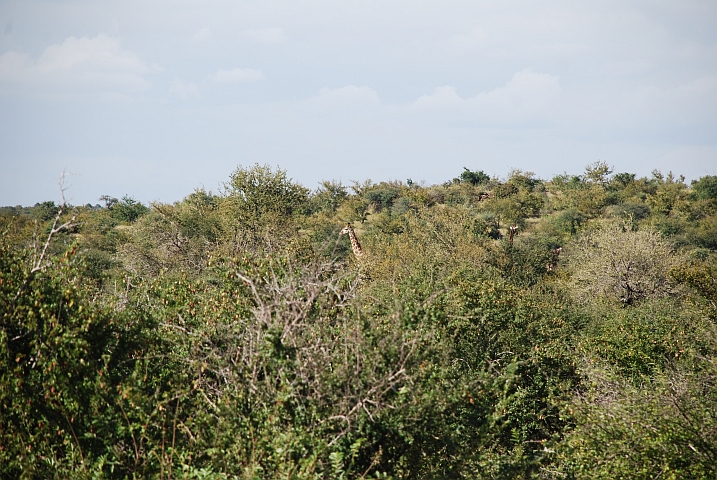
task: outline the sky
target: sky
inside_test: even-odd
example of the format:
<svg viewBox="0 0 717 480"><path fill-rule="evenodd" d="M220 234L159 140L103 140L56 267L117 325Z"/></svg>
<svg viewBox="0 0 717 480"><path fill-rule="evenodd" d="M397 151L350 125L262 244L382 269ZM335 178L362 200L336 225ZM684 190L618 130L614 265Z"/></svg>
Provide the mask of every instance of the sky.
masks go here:
<svg viewBox="0 0 717 480"><path fill-rule="evenodd" d="M717 2L685 0L522 1L264 0L116 0L109 2L78 0L0 0L0 205L27 205L62 198L58 182L64 172L65 199L72 204L100 203L99 196L129 196L146 203L178 201L198 188L217 192L239 166L266 164L286 170L289 177L313 190L321 180L352 181L411 180L435 185L451 179L467 168L504 179L513 168L533 172L544 180L564 172L580 175L588 164L601 160L619 171L649 176L653 169L685 175L689 180L717 173Z"/></svg>

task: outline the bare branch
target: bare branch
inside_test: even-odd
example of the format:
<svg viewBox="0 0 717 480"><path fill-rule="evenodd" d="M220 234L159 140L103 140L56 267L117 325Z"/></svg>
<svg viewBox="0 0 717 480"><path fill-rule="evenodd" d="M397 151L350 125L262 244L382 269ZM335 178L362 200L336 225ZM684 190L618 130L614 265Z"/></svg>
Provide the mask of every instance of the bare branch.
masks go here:
<svg viewBox="0 0 717 480"><path fill-rule="evenodd" d="M64 230L68 230L78 225L75 221L77 214L73 215L70 220L58 226L60 220L65 211L68 207L65 197L65 192L70 186L65 187L66 170L63 170L58 181L62 202L54 219L52 227L45 242L40 255L33 263L33 266L21 285L11 303L15 305L20 296L37 272L41 271L49 265L44 263L47 252L54 236ZM33 246L36 252L36 243L37 239L35 234L33 241Z"/></svg>

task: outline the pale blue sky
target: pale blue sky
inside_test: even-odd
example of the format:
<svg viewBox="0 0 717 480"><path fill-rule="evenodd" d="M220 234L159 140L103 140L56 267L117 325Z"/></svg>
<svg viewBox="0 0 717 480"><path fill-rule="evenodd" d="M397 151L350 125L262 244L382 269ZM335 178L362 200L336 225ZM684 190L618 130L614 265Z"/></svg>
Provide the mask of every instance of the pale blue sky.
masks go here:
<svg viewBox="0 0 717 480"><path fill-rule="evenodd" d="M513 168L533 171L545 179L564 171L580 174L586 165L600 159L620 170L647 176L654 167L693 178L717 172L717 1L704 1L389 1L221 1L64 1L0 1L0 206L59 199L57 179L64 168L69 174L67 197L73 204L96 203L101 195L129 195L143 201L177 201L200 186L215 191L238 165L267 164L284 168L292 178L313 189L322 180L408 179L436 184L457 176L464 166L503 177Z"/></svg>

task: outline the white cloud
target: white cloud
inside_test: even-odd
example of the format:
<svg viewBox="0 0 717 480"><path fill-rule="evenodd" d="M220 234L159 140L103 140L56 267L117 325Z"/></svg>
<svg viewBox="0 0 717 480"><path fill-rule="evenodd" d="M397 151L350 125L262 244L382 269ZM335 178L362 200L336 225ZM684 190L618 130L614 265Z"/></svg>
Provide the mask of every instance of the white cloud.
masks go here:
<svg viewBox="0 0 717 480"><path fill-rule="evenodd" d="M26 53L10 51L0 55L0 84L5 84L8 90L16 90L45 93L50 92L88 92L136 93L148 90L152 85L144 76L149 73L161 71L159 67L148 65L133 53L121 48L120 42L100 34L93 39L70 37L60 44L50 45L36 60Z"/></svg>
<svg viewBox="0 0 717 480"><path fill-rule="evenodd" d="M507 124L550 119L559 103L561 88L558 77L547 74L534 73L529 69L515 73L507 84L488 92L482 92L475 96L464 98L458 95L455 87L451 86L437 87L432 94L422 96L409 105L409 111L432 113L453 113L484 124Z"/></svg>
<svg viewBox="0 0 717 480"><path fill-rule="evenodd" d="M200 95L199 87L194 83L186 82L176 77L170 86L169 93L174 94L178 96L183 100L192 99L198 99Z"/></svg>
<svg viewBox="0 0 717 480"><path fill-rule="evenodd" d="M208 77L209 80L215 83L224 84L244 82L251 82L263 80L263 74L261 70L248 68L244 69L240 68L235 68L230 70L219 69L216 73Z"/></svg>
<svg viewBox="0 0 717 480"><path fill-rule="evenodd" d="M285 40L285 35L283 29L280 27L269 27L271 28L255 29L249 29L242 31L241 35L246 38L254 42L271 45L283 43Z"/></svg>

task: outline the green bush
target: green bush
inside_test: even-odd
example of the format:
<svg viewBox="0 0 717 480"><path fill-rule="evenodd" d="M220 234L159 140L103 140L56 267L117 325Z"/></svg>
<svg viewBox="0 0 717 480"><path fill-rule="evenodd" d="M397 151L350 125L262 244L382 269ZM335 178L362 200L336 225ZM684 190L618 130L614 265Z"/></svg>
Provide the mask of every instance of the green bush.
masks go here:
<svg viewBox="0 0 717 480"><path fill-rule="evenodd" d="M115 203L110 209L112 217L122 222L131 223L135 222L135 221L150 210L147 207L141 203L125 195L121 200Z"/></svg>
<svg viewBox="0 0 717 480"><path fill-rule="evenodd" d="M399 197L401 190L399 187L388 184L379 184L365 192L363 196L370 205L374 208L376 212L380 212L385 209L390 209L395 199Z"/></svg>
<svg viewBox="0 0 717 480"><path fill-rule="evenodd" d="M479 171L470 171L468 168L464 167L464 171L460 174L460 181L468 183L474 186L488 183L490 181L490 177L481 170Z"/></svg>
<svg viewBox="0 0 717 480"><path fill-rule="evenodd" d="M547 221L550 224L556 228L561 233L568 235L575 235L587 221L587 217L576 209L568 209L551 216Z"/></svg>
<svg viewBox="0 0 717 480"><path fill-rule="evenodd" d="M714 362L708 361L705 366L709 374L697 377L681 368L658 376L650 383L641 387L627 384L619 377L598 368L588 370L590 388L573 405L577 426L558 450L558 474L562 477L581 479L650 478L714 478L717 473L717 425L713 406L717 404Z"/></svg>
<svg viewBox="0 0 717 480"><path fill-rule="evenodd" d="M323 182L313 193L270 166L239 167L217 195L200 189L174 204L153 203L148 209L132 199L104 197L106 207L61 208L52 203L0 209L0 462L1 478L349 479L354 478L714 478L717 357L714 234L717 206L711 193L712 177L704 177L688 188L681 177L654 172L651 179L612 173L604 162L596 162L580 176L560 175L546 183L527 172L513 171L503 185L468 169L460 178L437 186L365 181L347 189L337 182ZM365 254L357 259L340 231L348 220L354 224ZM520 227L512 242L500 235L512 224ZM74 224L50 233L56 227L76 214Z"/></svg>
<svg viewBox="0 0 717 480"><path fill-rule="evenodd" d="M711 175L707 175L697 180L693 181L691 185L694 192L698 199L717 199L717 176Z"/></svg>
<svg viewBox="0 0 717 480"><path fill-rule="evenodd" d="M3 240L0 244L0 363L0 475L4 478L64 478L108 474L113 470L120 476L142 470L138 465L121 465L112 449L130 446L131 439L121 414L121 386L134 372L135 359L145 349L154 324L144 322L139 314L132 322L125 322L109 308L103 308L91 302L93 292L85 290L82 267L75 263L75 251L71 250L34 273L30 273L26 252L18 251Z"/></svg>

